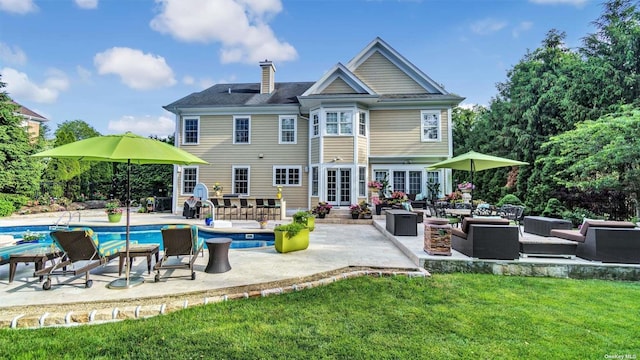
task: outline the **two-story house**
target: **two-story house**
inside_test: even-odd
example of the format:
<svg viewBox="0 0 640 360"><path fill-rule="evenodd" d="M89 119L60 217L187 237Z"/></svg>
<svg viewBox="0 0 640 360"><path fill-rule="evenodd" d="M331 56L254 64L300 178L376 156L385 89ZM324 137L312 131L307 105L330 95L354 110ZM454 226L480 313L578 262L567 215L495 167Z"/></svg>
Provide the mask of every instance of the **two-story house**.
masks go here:
<svg viewBox="0 0 640 360"><path fill-rule="evenodd" d="M36 140L40 133L40 128L42 124L48 120L43 116L19 104L14 101L14 103L18 108L15 114L23 119L22 121L22 125L27 131L32 142Z"/></svg>
<svg viewBox="0 0 640 360"><path fill-rule="evenodd" d="M224 187L223 192L258 198L273 198L279 185L289 209L310 208L322 200L338 206L347 206L368 198L367 181L387 177L392 190L415 194L426 193L426 182L431 181L441 184L441 192L452 188L445 170L427 171L427 166L452 156L451 112L464 98L449 93L380 38L376 38L345 65L338 63L317 82L275 82L276 66L270 61L261 62L261 81L257 83L233 84L217 84L203 91L189 95L164 107L176 115L176 145L208 161L211 165L179 167L174 177L174 198L179 205L191 194L196 183L201 182L211 188L216 181Z"/></svg>

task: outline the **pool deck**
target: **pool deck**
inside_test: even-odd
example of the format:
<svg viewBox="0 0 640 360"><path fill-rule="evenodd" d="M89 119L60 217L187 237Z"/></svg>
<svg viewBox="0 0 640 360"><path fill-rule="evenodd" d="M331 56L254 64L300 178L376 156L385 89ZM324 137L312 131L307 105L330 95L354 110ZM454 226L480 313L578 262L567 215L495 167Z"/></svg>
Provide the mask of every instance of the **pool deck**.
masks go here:
<svg viewBox="0 0 640 360"><path fill-rule="evenodd" d="M461 272L477 272L510 275L547 276L570 278L594 278L636 280L640 279L640 265L616 264L604 264L576 258L546 258L524 257L509 261L472 259L453 250L451 256L429 255L423 251L423 227L419 226L418 236L394 236L386 232L384 218L374 220L373 225L331 224L316 223L316 229L311 234L308 250L281 254L272 247L248 249L233 249L229 250L230 271L218 274L204 273L208 257L207 251L195 261L196 279L178 278L163 279L158 283L154 283L154 273L147 274L145 258L136 258L132 267L132 275L144 277L145 283L132 288L120 290L108 289L106 285L118 278L118 260L114 259L105 266L92 271L93 288L84 288L84 276L53 278L53 288L47 291L42 289L42 283L33 277L33 264L19 264L14 283L8 284L9 265L0 266L0 327L34 327L51 325L48 321L60 325L90 322L95 318L104 320L148 316L165 312L166 306L183 307L235 297L246 297L267 292L285 292L300 287L309 287L347 277L378 272L414 274ZM164 224L193 224L204 227L204 220L188 219L171 213L131 213L131 225ZM61 213L15 216L0 220L0 226L39 225L52 225ZM98 226L115 225L108 222L103 211L83 211L78 223L77 212L69 225ZM245 232L260 231L257 221L233 221L231 228L221 230ZM173 270L176 275L189 275L188 270ZM269 229L286 221L269 221ZM80 318L74 317L74 313L84 313ZM124 218L118 225L125 225Z"/></svg>

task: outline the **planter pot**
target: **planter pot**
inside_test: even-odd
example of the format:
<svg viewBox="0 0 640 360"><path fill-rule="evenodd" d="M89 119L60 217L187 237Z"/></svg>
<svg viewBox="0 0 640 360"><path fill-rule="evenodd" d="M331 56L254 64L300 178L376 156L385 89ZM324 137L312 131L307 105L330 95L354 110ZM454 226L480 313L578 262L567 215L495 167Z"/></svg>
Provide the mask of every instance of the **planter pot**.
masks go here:
<svg viewBox="0 0 640 360"><path fill-rule="evenodd" d="M375 211L376 215L381 215L381 213L382 205L376 205L375 207Z"/></svg>
<svg viewBox="0 0 640 360"><path fill-rule="evenodd" d="M211 218L205 218L205 225L207 226L211 226L211 225L213 221L213 219Z"/></svg>
<svg viewBox="0 0 640 360"><path fill-rule="evenodd" d="M317 214L318 218L323 219L325 218L326 214L324 213L319 213Z"/></svg>
<svg viewBox="0 0 640 360"><path fill-rule="evenodd" d="M280 253L284 253L301 250L307 249L309 245L309 229L305 228L298 232L295 236L291 237L288 232L275 230L275 249Z"/></svg>
<svg viewBox="0 0 640 360"><path fill-rule="evenodd" d="M107 214L108 216L108 221L114 223L120 222L121 221L122 213L116 213L112 214Z"/></svg>
<svg viewBox="0 0 640 360"><path fill-rule="evenodd" d="M266 229L267 226L267 222L260 222L259 221L260 229Z"/></svg>
<svg viewBox="0 0 640 360"><path fill-rule="evenodd" d="M352 213L352 215L351 213L352 219L358 219L360 215L361 214L356 213Z"/></svg>

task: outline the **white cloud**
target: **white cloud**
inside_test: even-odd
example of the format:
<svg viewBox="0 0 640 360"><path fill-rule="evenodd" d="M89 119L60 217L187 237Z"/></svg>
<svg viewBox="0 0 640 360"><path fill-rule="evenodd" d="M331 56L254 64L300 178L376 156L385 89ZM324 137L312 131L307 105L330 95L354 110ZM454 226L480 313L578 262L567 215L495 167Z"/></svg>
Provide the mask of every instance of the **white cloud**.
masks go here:
<svg viewBox="0 0 640 360"><path fill-rule="evenodd" d="M177 39L188 42L220 42L222 46L220 58L223 63L240 62L254 64L259 61L266 59L277 61L289 61L297 58L297 52L293 46L288 43L279 40L267 24L270 19L282 10L282 4L279 0L156 0L160 5L160 12L150 23L151 28L159 32L168 34Z"/></svg>
<svg viewBox="0 0 640 360"><path fill-rule="evenodd" d="M513 29L512 34L514 38L518 38L521 33L530 30L533 26L533 22L528 21L524 21L519 24Z"/></svg>
<svg viewBox="0 0 640 360"><path fill-rule="evenodd" d="M81 8L84 9L96 9L98 6L98 0L75 0L76 5Z"/></svg>
<svg viewBox="0 0 640 360"><path fill-rule="evenodd" d="M588 0L528 0L533 3L545 5L549 4L553 5L558 4L564 5L565 4L569 5L573 5L577 7L581 7L585 4L586 4Z"/></svg>
<svg viewBox="0 0 640 360"><path fill-rule="evenodd" d="M109 121L107 129L116 133L123 133L127 131L143 136L155 135L162 138L165 138L175 132L175 121L168 115L162 115L154 117L148 115L144 116L137 116L125 115L120 118L121 119Z"/></svg>
<svg viewBox="0 0 640 360"><path fill-rule="evenodd" d="M29 79L28 75L11 68L2 68L0 72L2 75L2 79L6 84L6 90L13 99L17 101L23 99L40 103L52 103L56 101L60 92L67 90L69 86L69 81L65 73L61 71L53 69L48 71L46 75L46 79L40 84L36 83Z"/></svg>
<svg viewBox="0 0 640 360"><path fill-rule="evenodd" d="M498 31L504 28L507 24L507 22L494 19L489 18L481 20L475 22L470 25L471 30L475 33L481 35L487 35Z"/></svg>
<svg viewBox="0 0 640 360"><path fill-rule="evenodd" d="M22 65L26 64L27 60L27 56L22 49L16 46L12 47L4 43L0 42L0 60L2 60L9 64Z"/></svg>
<svg viewBox="0 0 640 360"><path fill-rule="evenodd" d="M119 76L122 82L133 89L144 90L173 86L176 82L173 71L167 64L164 58L160 56L151 54L145 54L141 51L136 49L118 47L114 47L101 53L96 54L94 58L94 63L100 75L109 74L114 74Z"/></svg>
<svg viewBox="0 0 640 360"><path fill-rule="evenodd" d="M195 83L195 79L191 76L187 75L188 76L184 76L182 82L186 85L193 85Z"/></svg>
<svg viewBox="0 0 640 360"><path fill-rule="evenodd" d="M34 12L38 10L38 8L32 0L0 0L0 11L3 11L11 13L24 14L31 12Z"/></svg>

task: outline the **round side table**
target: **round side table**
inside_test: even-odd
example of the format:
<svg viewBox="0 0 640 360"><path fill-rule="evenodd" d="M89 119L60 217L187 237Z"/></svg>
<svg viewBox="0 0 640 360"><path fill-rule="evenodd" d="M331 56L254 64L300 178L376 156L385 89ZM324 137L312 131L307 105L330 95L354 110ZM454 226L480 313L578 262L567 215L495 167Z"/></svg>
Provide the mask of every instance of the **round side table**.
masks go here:
<svg viewBox="0 0 640 360"><path fill-rule="evenodd" d="M205 240L208 249L209 255L208 263L205 269L205 273L223 273L231 270L231 268L228 257L228 251L233 240L229 238L213 238Z"/></svg>

